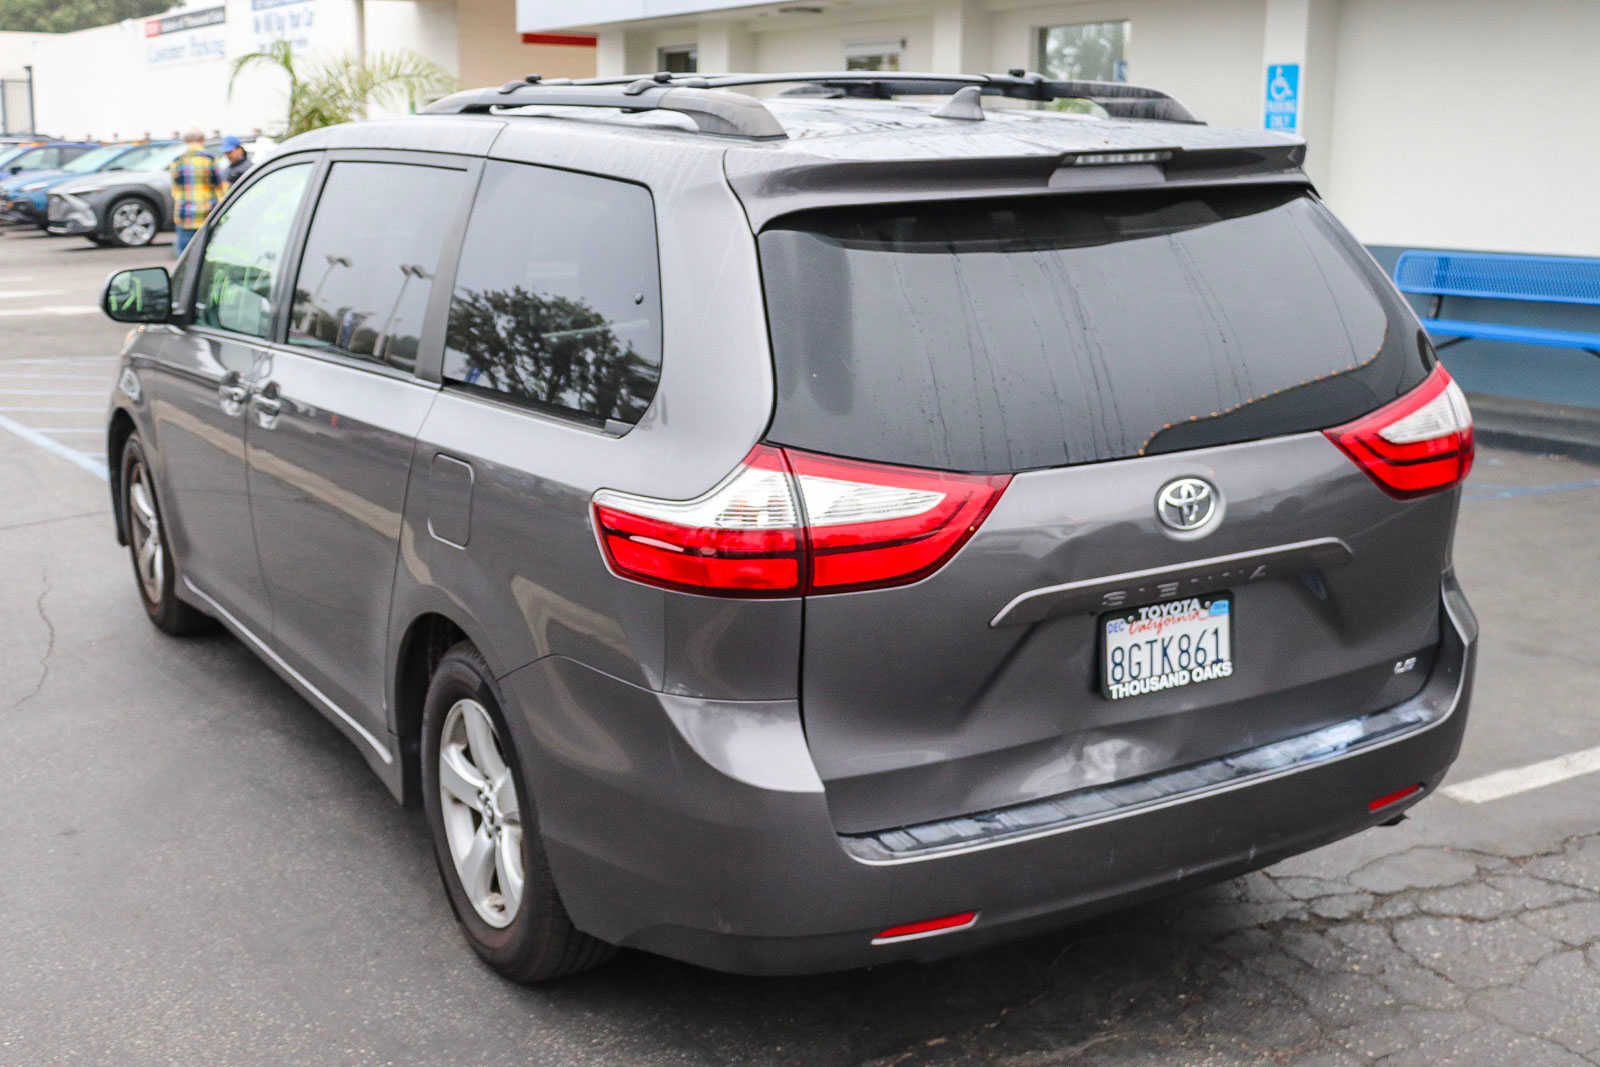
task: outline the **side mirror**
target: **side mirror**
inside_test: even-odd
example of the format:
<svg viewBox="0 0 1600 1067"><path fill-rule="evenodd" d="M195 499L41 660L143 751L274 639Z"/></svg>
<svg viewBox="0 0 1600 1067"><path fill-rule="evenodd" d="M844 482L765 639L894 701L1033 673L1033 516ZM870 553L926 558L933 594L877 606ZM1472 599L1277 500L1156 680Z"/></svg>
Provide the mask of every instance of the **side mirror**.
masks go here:
<svg viewBox="0 0 1600 1067"><path fill-rule="evenodd" d="M166 269L161 267L149 267L119 271L109 278L102 294L101 309L113 321L133 323L162 323L168 321L172 307L171 279Z"/></svg>

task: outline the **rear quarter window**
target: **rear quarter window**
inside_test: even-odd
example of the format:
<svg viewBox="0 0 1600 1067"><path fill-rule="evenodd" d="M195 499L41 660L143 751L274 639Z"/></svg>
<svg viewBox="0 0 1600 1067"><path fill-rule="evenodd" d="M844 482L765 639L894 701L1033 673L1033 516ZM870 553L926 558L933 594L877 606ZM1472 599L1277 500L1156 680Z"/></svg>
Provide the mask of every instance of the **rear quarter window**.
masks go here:
<svg viewBox="0 0 1600 1067"><path fill-rule="evenodd" d="M474 391L599 426L631 426L640 419L655 394L661 367L660 285L652 198L644 187L621 181L530 165L491 161L486 167L465 238L450 307L443 370L444 379Z"/></svg>
<svg viewBox="0 0 1600 1067"><path fill-rule="evenodd" d="M950 470L1009 472L1201 447L1327 427L1373 409L1421 381L1432 355L1418 346L1416 320L1366 253L1315 198L1299 187L1250 187L834 209L780 218L758 237L779 395L770 438L782 443L870 460Z"/></svg>

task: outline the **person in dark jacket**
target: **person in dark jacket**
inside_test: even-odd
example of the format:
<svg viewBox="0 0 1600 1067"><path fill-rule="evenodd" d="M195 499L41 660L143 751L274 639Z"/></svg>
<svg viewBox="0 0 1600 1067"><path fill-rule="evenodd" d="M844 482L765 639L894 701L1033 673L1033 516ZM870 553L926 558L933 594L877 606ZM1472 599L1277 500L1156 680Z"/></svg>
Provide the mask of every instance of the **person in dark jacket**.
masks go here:
<svg viewBox="0 0 1600 1067"><path fill-rule="evenodd" d="M247 173L251 166L251 160L237 137L227 136L222 139L220 146L225 158L225 178L227 185L231 186Z"/></svg>

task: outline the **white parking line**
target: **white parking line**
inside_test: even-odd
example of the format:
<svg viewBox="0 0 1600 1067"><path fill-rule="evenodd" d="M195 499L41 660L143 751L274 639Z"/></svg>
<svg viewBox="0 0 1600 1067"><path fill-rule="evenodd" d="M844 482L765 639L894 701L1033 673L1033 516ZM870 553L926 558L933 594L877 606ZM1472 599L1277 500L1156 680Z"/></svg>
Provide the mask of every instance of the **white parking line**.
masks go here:
<svg viewBox="0 0 1600 1067"><path fill-rule="evenodd" d="M55 315L59 316L98 313L100 308L92 306L63 306L54 305L37 308L0 309L0 316L9 317L36 315Z"/></svg>
<svg viewBox="0 0 1600 1067"><path fill-rule="evenodd" d="M0 414L0 428L73 464L104 481L109 479L105 461L68 447L36 430Z"/></svg>
<svg viewBox="0 0 1600 1067"><path fill-rule="evenodd" d="M86 374L13 372L4 369L4 363L0 361L0 378L8 380L12 379L99 382L107 380L103 375Z"/></svg>
<svg viewBox="0 0 1600 1067"><path fill-rule="evenodd" d="M1480 804L1555 784L1576 777L1600 771L1600 747L1571 753L1522 767L1504 770L1442 788L1443 794L1461 802Z"/></svg>
<svg viewBox="0 0 1600 1067"><path fill-rule="evenodd" d="M0 360L0 367L17 364L108 363L116 363L120 357L114 356L78 356L80 357L23 358Z"/></svg>
<svg viewBox="0 0 1600 1067"><path fill-rule="evenodd" d="M0 406L0 412L7 412L15 414L55 414L64 413L105 415L105 407L40 407L18 406Z"/></svg>
<svg viewBox="0 0 1600 1067"><path fill-rule="evenodd" d="M35 396L58 397L92 397L105 395L103 391L78 391L51 389L47 390L33 389L20 389L0 388L0 396Z"/></svg>
<svg viewBox="0 0 1600 1067"><path fill-rule="evenodd" d="M78 427L34 426L30 428L38 432L52 434L89 434L102 435L106 432L104 427Z"/></svg>
<svg viewBox="0 0 1600 1067"><path fill-rule="evenodd" d="M64 295L67 290L0 290L0 299L16 299L33 298Z"/></svg>

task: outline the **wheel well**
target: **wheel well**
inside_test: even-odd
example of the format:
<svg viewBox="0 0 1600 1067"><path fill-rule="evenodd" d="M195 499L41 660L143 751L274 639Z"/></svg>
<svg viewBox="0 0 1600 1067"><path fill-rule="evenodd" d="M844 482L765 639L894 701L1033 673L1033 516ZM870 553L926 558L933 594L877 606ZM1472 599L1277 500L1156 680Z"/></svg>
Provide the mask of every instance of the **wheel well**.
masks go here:
<svg viewBox="0 0 1600 1067"><path fill-rule="evenodd" d="M420 616L411 623L401 643L396 676L396 727L402 752L403 798L406 804L415 804L420 796L420 750L422 713L428 685L434 670L446 651L468 637L459 626L442 614L428 613Z"/></svg>
<svg viewBox="0 0 1600 1067"><path fill-rule="evenodd" d="M118 543L125 546L128 542L120 501L121 456L124 445L135 429L133 419L125 410L118 408L113 414L108 429L106 458L109 484L112 497L114 518Z"/></svg>

